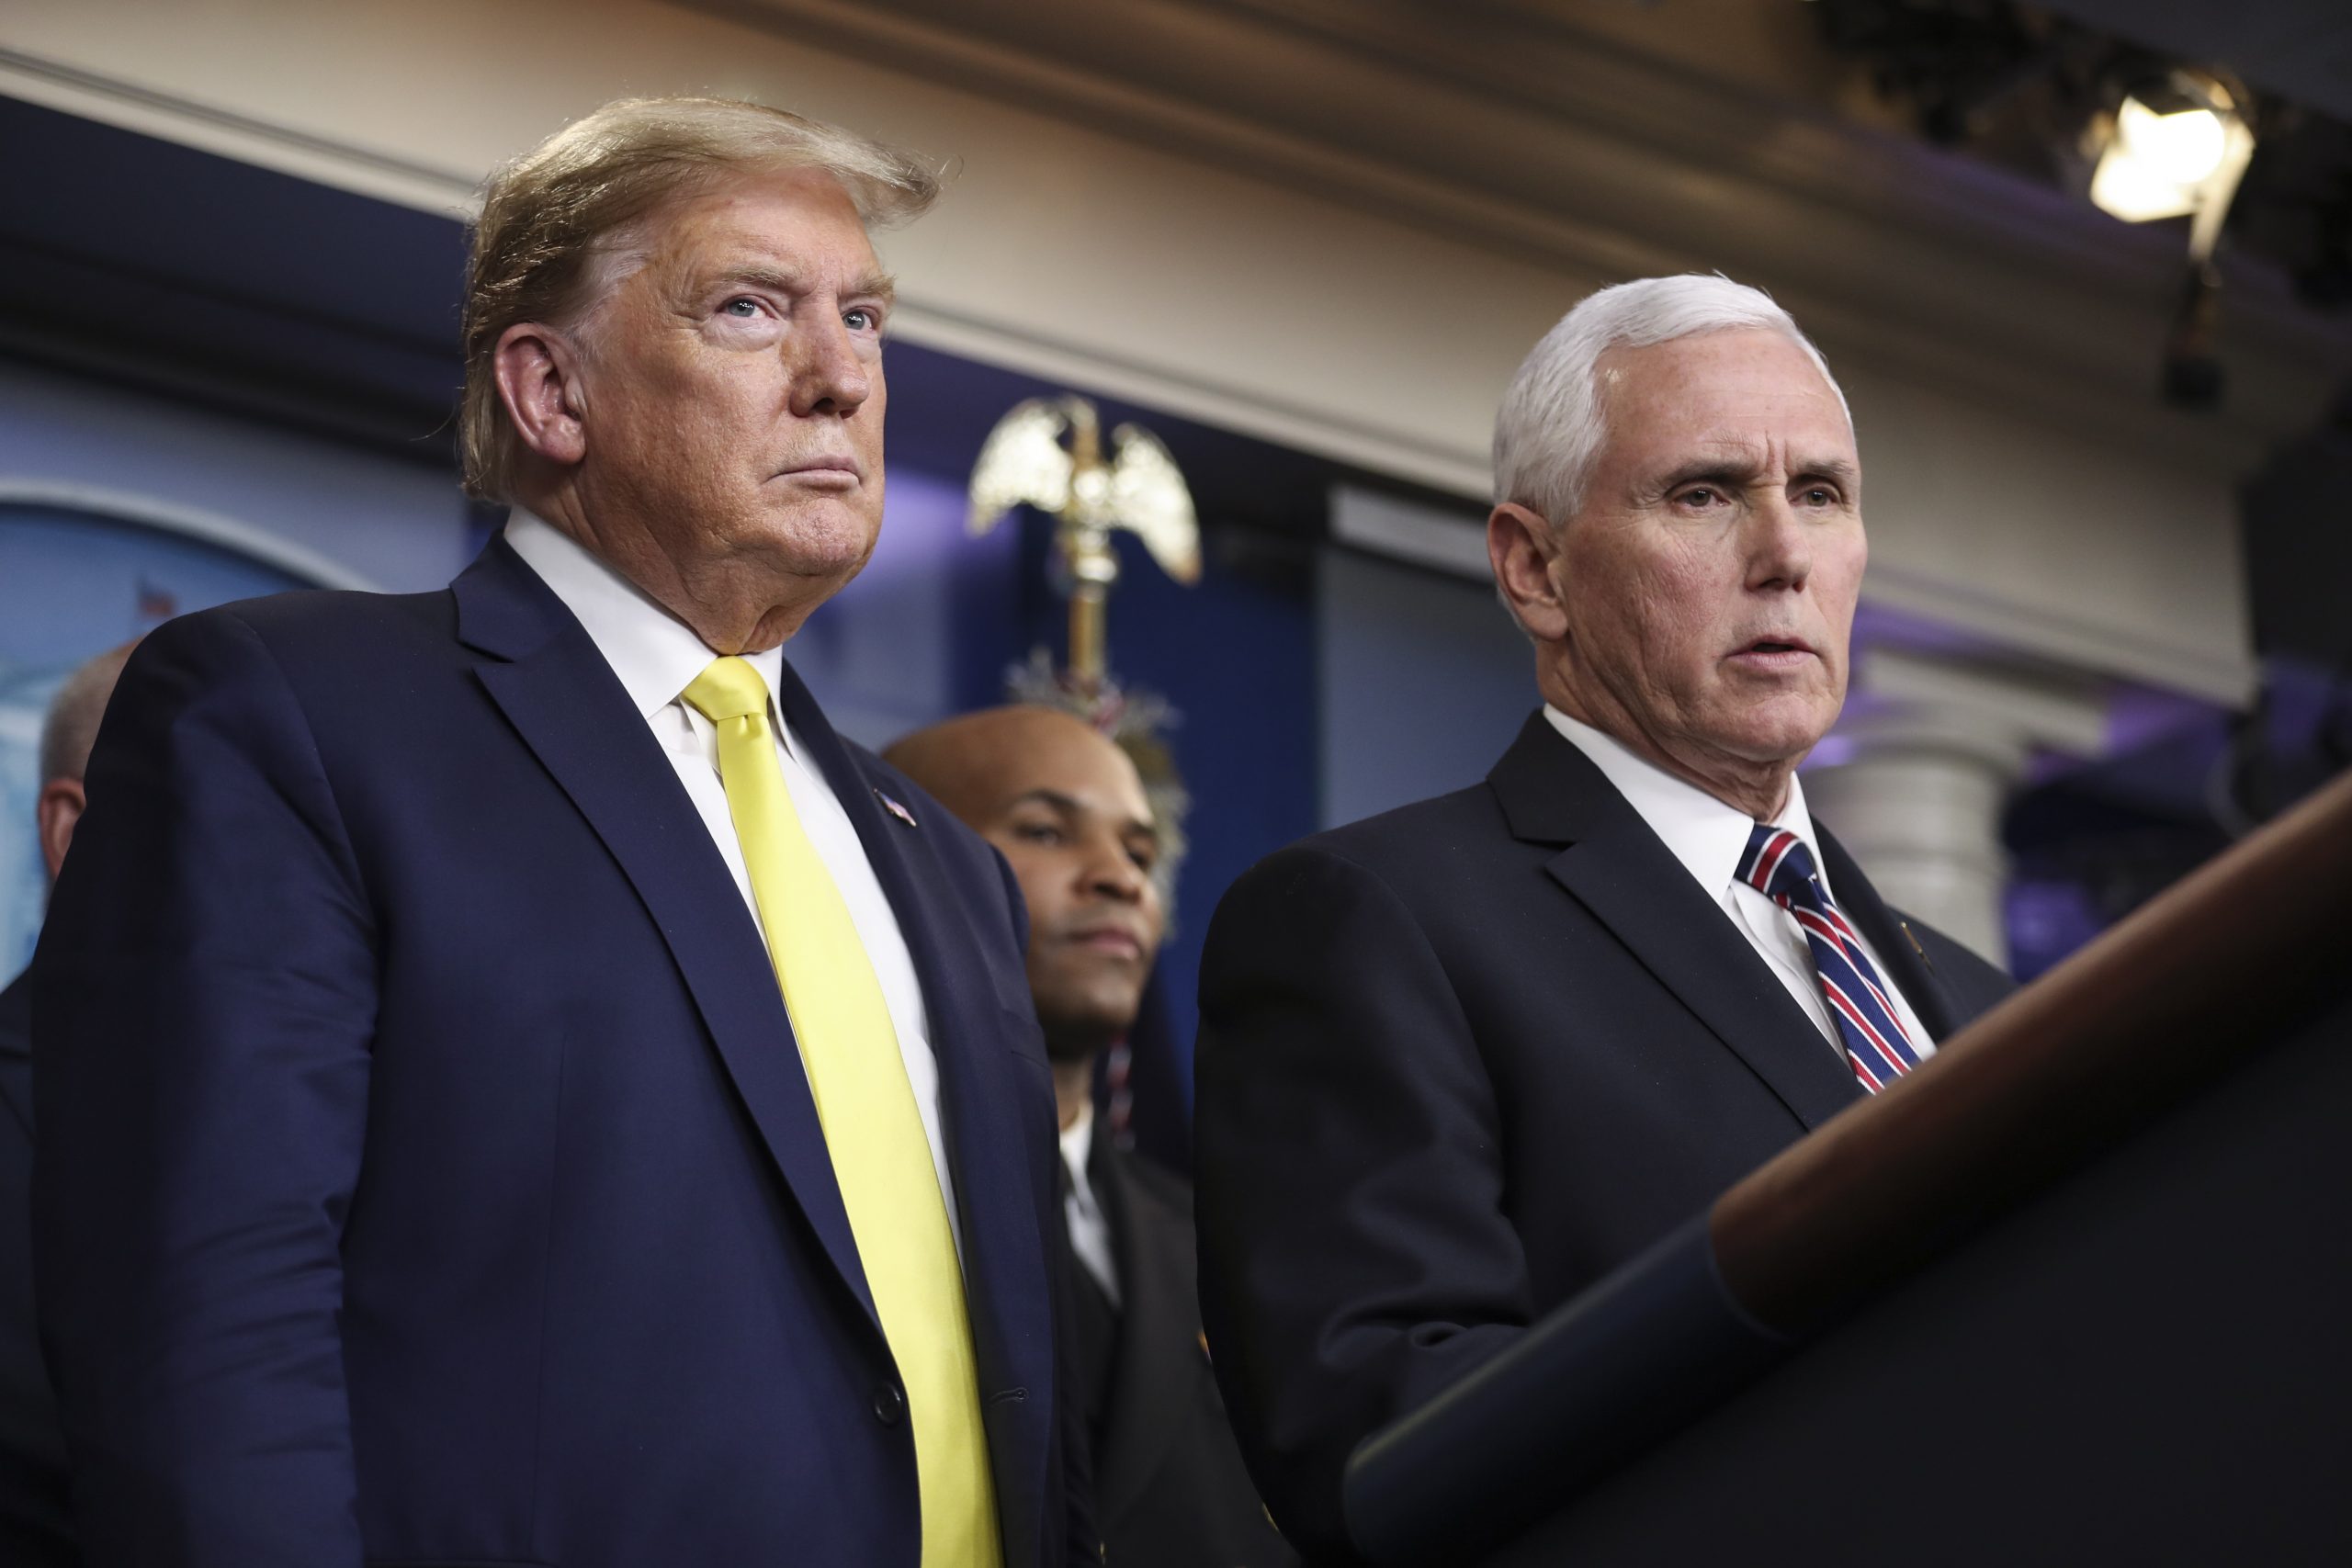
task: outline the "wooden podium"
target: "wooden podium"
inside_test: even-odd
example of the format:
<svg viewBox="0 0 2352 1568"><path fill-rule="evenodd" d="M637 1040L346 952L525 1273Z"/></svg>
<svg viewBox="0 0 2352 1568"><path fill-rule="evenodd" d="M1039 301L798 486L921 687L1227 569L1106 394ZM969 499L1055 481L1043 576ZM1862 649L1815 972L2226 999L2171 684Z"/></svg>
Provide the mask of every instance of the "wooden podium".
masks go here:
<svg viewBox="0 0 2352 1568"><path fill-rule="evenodd" d="M2211 863L1954 1039L1911 1077L1838 1118L1749 1176L1688 1226L1560 1310L1503 1355L1358 1449L1346 1479L1350 1530L1381 1564L2125 1564L2352 1563L2352 776Z"/></svg>

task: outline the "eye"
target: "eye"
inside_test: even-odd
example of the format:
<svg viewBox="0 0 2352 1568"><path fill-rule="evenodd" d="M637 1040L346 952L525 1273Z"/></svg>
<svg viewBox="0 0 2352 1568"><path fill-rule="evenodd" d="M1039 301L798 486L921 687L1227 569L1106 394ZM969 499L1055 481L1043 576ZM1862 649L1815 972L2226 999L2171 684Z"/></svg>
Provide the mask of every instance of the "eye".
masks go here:
<svg viewBox="0 0 2352 1568"><path fill-rule="evenodd" d="M881 323L879 312L872 307L853 307L843 313L843 321L854 332L879 331Z"/></svg>
<svg viewBox="0 0 2352 1568"><path fill-rule="evenodd" d="M1158 858L1156 849L1148 846L1129 846L1128 852L1129 858L1138 870L1148 874L1155 869Z"/></svg>
<svg viewBox="0 0 2352 1568"><path fill-rule="evenodd" d="M1014 824L1012 830L1014 838L1022 842L1043 845L1057 845L1064 841L1064 835L1058 827L1052 824L1032 822Z"/></svg>
<svg viewBox="0 0 2352 1568"><path fill-rule="evenodd" d="M1701 485L1685 491L1676 497L1677 503L1685 507L1694 509L1704 509L1720 503L1725 499L1721 491L1714 487Z"/></svg>
<svg viewBox="0 0 2352 1568"><path fill-rule="evenodd" d="M1837 491L1829 487L1817 485L1807 488L1801 492L1804 502L1809 506L1826 509L1838 505L1841 498Z"/></svg>
<svg viewBox="0 0 2352 1568"><path fill-rule="evenodd" d="M750 297L739 296L726 301L721 308L722 313L741 319L749 319L757 315L761 309L760 302Z"/></svg>

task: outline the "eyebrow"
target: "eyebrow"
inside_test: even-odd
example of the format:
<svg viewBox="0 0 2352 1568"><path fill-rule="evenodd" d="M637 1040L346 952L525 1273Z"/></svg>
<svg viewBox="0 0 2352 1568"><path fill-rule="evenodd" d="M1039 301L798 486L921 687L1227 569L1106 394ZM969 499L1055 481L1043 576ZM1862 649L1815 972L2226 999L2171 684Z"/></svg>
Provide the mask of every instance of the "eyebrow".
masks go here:
<svg viewBox="0 0 2352 1568"><path fill-rule="evenodd" d="M747 286L765 288L794 296L808 290L808 283L805 274L757 263L726 269L712 279L709 287ZM841 293L845 299L877 299L887 306L896 300L896 281L892 275L877 270L861 274Z"/></svg>
<svg viewBox="0 0 2352 1568"><path fill-rule="evenodd" d="M1796 477L1826 479L1837 482L1845 488L1851 489L1859 479L1859 471L1855 465L1842 458L1825 457L1800 464L1795 468Z"/></svg>
<svg viewBox="0 0 2352 1568"><path fill-rule="evenodd" d="M1667 494L1687 484L1704 480L1731 489L1744 488L1754 481L1761 469L1761 464L1752 459L1714 457L1690 460L1670 470L1657 479L1655 488L1659 494Z"/></svg>
<svg viewBox="0 0 2352 1568"><path fill-rule="evenodd" d="M1657 482L1657 492L1664 495L1692 482L1707 481L1729 488L1743 488L1753 483L1761 472L1762 464L1750 458L1705 457L1690 461L1669 471ZM1792 479L1828 479L1850 490L1860 475L1854 465L1842 458L1823 457L1792 466Z"/></svg>
<svg viewBox="0 0 2352 1568"><path fill-rule="evenodd" d="M1074 797L1058 791L1041 786L1025 792L1010 803L1015 807L1029 803L1042 803L1067 816L1080 816L1088 814L1088 808ZM1154 829L1149 821L1140 818L1130 818L1121 826L1120 832L1154 836Z"/></svg>

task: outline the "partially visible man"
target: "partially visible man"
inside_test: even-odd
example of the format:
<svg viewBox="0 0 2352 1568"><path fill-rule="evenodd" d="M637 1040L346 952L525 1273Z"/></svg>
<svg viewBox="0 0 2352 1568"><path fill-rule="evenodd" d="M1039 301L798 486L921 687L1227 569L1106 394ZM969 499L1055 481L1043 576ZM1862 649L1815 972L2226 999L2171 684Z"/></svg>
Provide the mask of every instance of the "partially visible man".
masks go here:
<svg viewBox="0 0 2352 1568"><path fill-rule="evenodd" d="M970 1568L1094 1562L1077 1421L1060 1422L1051 1078L1025 983L1020 894L991 851L896 772L837 737L784 659L784 645L871 557L883 511L884 333L893 293L867 229L920 214L937 189L923 165L849 133L750 104L673 98L610 104L492 177L469 269L461 439L470 488L513 505L504 531L446 592L280 595L182 618L152 634L127 669L90 768L90 805L34 961L39 1292L88 1558L107 1568L359 1568L363 1562L537 1562L587 1568L797 1562Z"/></svg>
<svg viewBox="0 0 2352 1568"><path fill-rule="evenodd" d="M1117 746L1072 716L1035 706L1008 706L964 716L906 737L883 754L1004 853L1030 911L1029 979L1054 1071L1065 1174L1064 1217L1075 1264L1075 1330L1092 1453L1097 1519L1114 1568L1266 1568L1296 1561L1272 1527L1245 1471L1207 1361L1197 1306L1191 1191L1181 1179L1097 1135L1091 1090L1095 1058L1133 1028L1163 933L1163 908L1154 874L1157 842L1150 807L1134 764Z"/></svg>
<svg viewBox="0 0 2352 1568"><path fill-rule="evenodd" d="M1279 1522L1313 1562L1353 1560L1340 1508L1342 1470L1357 1443L1508 1346L1532 1323L1660 1238L1782 1146L1905 1072L2009 988L2006 977L1939 933L1884 907L1852 860L1808 814L1796 766L1836 720L1846 691L1849 635L1866 557L1860 461L1844 399L1796 323L1762 294L1717 277L1652 278L1598 292L1566 315L1522 365L1498 414L1488 554L1500 595L1532 641L1543 706L1481 785L1314 837L1270 858L1235 885L1214 919L1204 963L1197 1136L1204 1316L1244 1450Z"/></svg>
<svg viewBox="0 0 2352 1568"><path fill-rule="evenodd" d="M31 987L21 975L0 992L0 1560L17 1568L69 1568L80 1562L72 1525L65 1446L38 1338L31 1254L30 1190L34 1147L30 1038ZM125 644L87 660L70 674L51 701L40 739L36 822L48 878L54 883L86 802L85 773L102 716L133 644Z"/></svg>

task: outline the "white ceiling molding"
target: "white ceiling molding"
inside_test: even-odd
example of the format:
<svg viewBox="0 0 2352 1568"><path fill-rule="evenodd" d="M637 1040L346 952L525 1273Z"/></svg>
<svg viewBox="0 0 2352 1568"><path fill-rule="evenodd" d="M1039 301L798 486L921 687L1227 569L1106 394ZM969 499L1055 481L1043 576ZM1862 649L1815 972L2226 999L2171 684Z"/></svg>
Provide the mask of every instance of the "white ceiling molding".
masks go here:
<svg viewBox="0 0 2352 1568"><path fill-rule="evenodd" d="M896 338L1225 428L1238 429L1259 439L1442 491L1476 496L1486 491L1490 471L1484 455L1436 441L1419 441L1389 428L1337 418L1325 411L1258 393L1240 396L1231 385L1177 374L1098 345L1060 339L1030 322L990 319L938 307L902 290L891 316L891 333Z"/></svg>
<svg viewBox="0 0 2352 1568"><path fill-rule="evenodd" d="M2160 407L2154 389L2159 343L2186 272L2185 243L2167 227L2137 229L2010 174L1600 37L1526 1L1436 6L1405 0L1031 0L1013 7L944 0L683 0L783 32L1200 159L1595 283L1660 272L1720 269L1773 289L1833 355L2049 412L2123 446L2155 440L2171 454L2235 470L2309 420L2352 351L2352 322L2323 320L2294 303L2275 276L2233 276L2224 307L2231 398L2218 413L2190 415ZM1646 11L1670 28L1675 6ZM1787 27L1809 25L1792 4Z"/></svg>
<svg viewBox="0 0 2352 1568"><path fill-rule="evenodd" d="M744 0L687 6L646 0L84 0L0 11L0 89L421 208L455 210L484 172L569 118L618 94L709 90L765 98L961 163L949 199L881 244L900 279L905 335L1452 492L1483 498L1491 409L1525 347L1573 300L1604 280L1712 266L1771 288L1823 343L1852 400L1871 475L1874 585L1912 610L2044 649L2063 640L2128 672L2202 692L2240 691L2249 647L2232 485L2274 439L2309 425L2332 370L2352 358L2351 331L2234 284L2226 307L2233 400L2218 419L2162 410L2152 392L2157 344L2178 276L2170 242L2005 176L1628 42L1637 27L1687 20L1729 0L1607 8L1621 37L1568 27L1557 0L1029 0L1019 7L920 0Z"/></svg>
<svg viewBox="0 0 2352 1568"><path fill-rule="evenodd" d="M342 141L15 50L0 48L0 95L421 210L471 216L479 177Z"/></svg>

